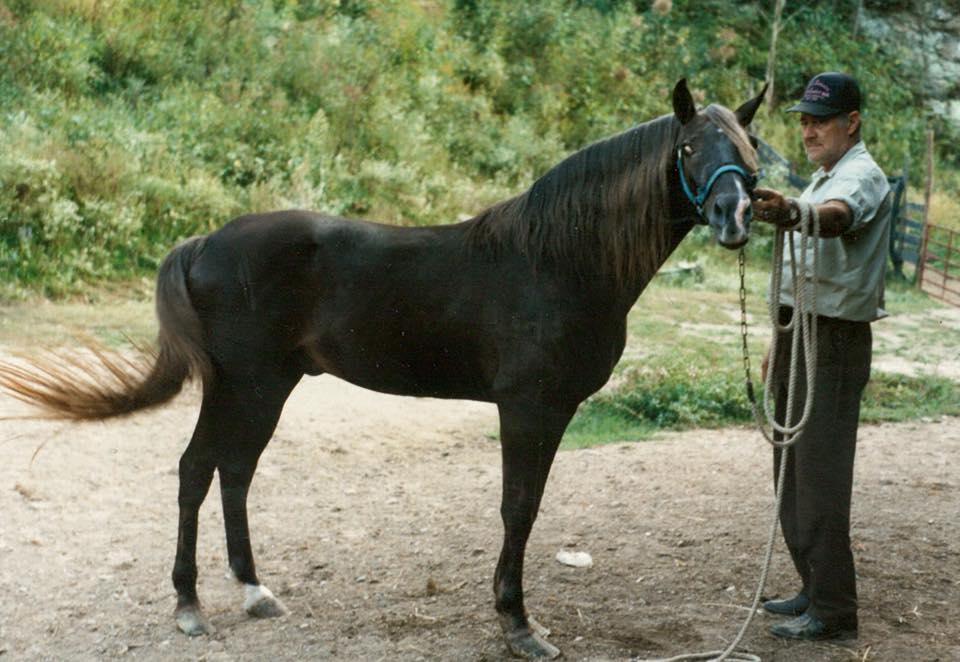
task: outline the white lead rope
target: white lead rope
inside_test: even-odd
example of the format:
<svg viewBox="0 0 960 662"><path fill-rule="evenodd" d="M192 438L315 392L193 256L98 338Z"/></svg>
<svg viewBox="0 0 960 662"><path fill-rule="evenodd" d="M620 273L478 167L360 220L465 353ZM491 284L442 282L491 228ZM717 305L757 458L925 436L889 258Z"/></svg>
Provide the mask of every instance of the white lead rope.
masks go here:
<svg viewBox="0 0 960 662"><path fill-rule="evenodd" d="M782 449L778 472L775 506L767 540L762 570L748 615L734 639L725 649L646 660L636 659L631 662L681 662L689 660L703 660L711 662L762 662L760 656L736 650L746 633L757 612L770 568L783 494L789 449L798 439L809 419L815 386L817 339L816 298L816 279L819 256L819 215L814 205L800 200L790 199L800 210L800 223L791 229L776 228L769 302L769 313L773 331L770 350L770 363L764 385L764 417L755 401L746 350L745 293L741 280L741 300L743 339L748 395L757 425L765 439L773 446ZM778 335L792 330L792 338L785 421L782 425L776 421L770 407ZM781 325L779 321L780 295L785 235L790 249L794 304L794 315L788 324ZM798 422L791 424L797 388L799 354L802 343L806 381L806 395L803 412ZM793 232L798 226L800 231L800 278L798 278L797 260ZM809 274L807 270L807 255L811 240L813 245ZM743 255L741 251L741 279L743 274ZM775 439L777 433L784 438Z"/></svg>
<svg viewBox="0 0 960 662"><path fill-rule="evenodd" d="M769 314L773 330L770 349L771 364L767 372L764 387L764 412L767 423L773 431L783 436L783 440L776 440L768 433L755 402L751 403L758 426L765 439L773 446L785 448L792 445L808 421L812 408L816 368L817 336L816 295L815 279L818 272L819 252L819 215L814 205L794 199L800 210L800 258L802 267L799 279L793 229L787 235L790 248L794 304L794 313L788 324L782 326L779 321L780 295L782 276L784 235L789 231L779 228L776 232L769 301ZM792 330L792 340L788 387L787 414L783 426L776 421L771 408L774 368L779 334ZM802 339L807 392L802 415L797 423L791 424L798 374L797 363ZM813 246L809 274L807 270L807 255L812 232Z"/></svg>

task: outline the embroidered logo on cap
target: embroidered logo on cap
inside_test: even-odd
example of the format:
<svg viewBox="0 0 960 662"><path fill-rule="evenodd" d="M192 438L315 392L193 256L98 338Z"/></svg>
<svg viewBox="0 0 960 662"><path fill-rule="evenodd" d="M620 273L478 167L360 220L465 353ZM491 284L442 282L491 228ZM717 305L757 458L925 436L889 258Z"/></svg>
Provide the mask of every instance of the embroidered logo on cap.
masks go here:
<svg viewBox="0 0 960 662"><path fill-rule="evenodd" d="M802 100L805 101L816 102L831 97L831 91L829 87L819 79L815 79L810 83L806 89Z"/></svg>

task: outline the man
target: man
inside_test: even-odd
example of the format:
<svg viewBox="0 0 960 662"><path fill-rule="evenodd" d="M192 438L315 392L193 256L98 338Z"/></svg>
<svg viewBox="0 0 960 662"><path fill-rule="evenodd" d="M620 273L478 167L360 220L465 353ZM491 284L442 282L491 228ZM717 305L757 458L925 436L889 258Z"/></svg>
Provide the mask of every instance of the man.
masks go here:
<svg viewBox="0 0 960 662"><path fill-rule="evenodd" d="M820 257L816 281L818 325L817 367L810 420L789 453L780 519L783 535L801 581L800 591L790 599L766 601L763 608L770 613L795 617L771 628L771 633L780 637L811 640L858 635L856 580L849 531L853 468L861 395L869 377L872 339L869 323L886 315L882 308L884 275L889 234L889 184L861 140L861 94L857 80L843 73L827 72L811 78L801 101L787 110L799 113L804 146L809 160L820 166L799 199L815 205L820 218ZM752 216L788 229L800 220L797 203L770 189L756 189ZM782 425L785 419L791 335L788 331L779 337L773 362L776 418ZM780 295L780 323L789 322L794 311L789 250L785 250L782 284ZM806 394L805 379L801 377L791 422L798 421ZM775 474L779 467L780 449L774 451ZM764 358L764 372L771 357Z"/></svg>

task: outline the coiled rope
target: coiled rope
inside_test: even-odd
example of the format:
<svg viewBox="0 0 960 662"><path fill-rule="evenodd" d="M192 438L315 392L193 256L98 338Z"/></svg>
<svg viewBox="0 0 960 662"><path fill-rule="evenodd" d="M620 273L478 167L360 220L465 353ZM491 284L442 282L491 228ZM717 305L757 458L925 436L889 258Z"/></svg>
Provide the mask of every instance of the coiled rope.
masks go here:
<svg viewBox="0 0 960 662"><path fill-rule="evenodd" d="M799 224L792 229L776 228L769 301L769 313L772 329L770 352L771 364L766 374L762 414L755 397L747 345L747 328L744 249L739 252L741 327L743 358L747 393L757 426L768 443L782 449L779 467L774 511L768 535L761 573L748 615L734 639L725 649L646 660L636 659L631 662L680 662L690 660L706 660L710 662L762 662L760 656L736 650L756 615L770 567L782 501L789 449L798 439L809 419L815 386L817 339L816 296L816 279L819 257L819 214L813 204L793 198L789 201L800 209ZM778 339L780 333L793 331L787 392L786 416L783 425L776 421L770 405ZM787 324L780 324L779 315L785 236L789 245L795 313ZM799 372L799 357L802 344L806 385L806 396L802 414L796 423L792 423ZM800 230L800 279L798 273L794 230ZM807 270L807 257L812 242L812 260Z"/></svg>

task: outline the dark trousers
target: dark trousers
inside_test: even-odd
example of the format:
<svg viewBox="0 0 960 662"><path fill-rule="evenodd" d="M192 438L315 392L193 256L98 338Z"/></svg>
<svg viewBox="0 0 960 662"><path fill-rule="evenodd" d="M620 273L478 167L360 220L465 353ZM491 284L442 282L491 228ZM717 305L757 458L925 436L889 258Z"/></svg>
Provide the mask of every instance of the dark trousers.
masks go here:
<svg viewBox="0 0 960 662"><path fill-rule="evenodd" d="M780 520L785 541L802 582L802 592L812 600L809 612L831 627L856 628L857 600L855 571L849 536L852 481L861 395L869 378L872 347L870 323L819 317L816 377L812 410L807 426L789 452ZM782 423L786 412L791 336L789 332L779 336L777 357L771 357L775 389L775 418ZM793 423L799 419L806 396L806 381L801 362L798 366L798 391L794 398ZM781 323L786 323L794 312L785 306L780 312ZM774 449L775 481L779 468L781 450Z"/></svg>

